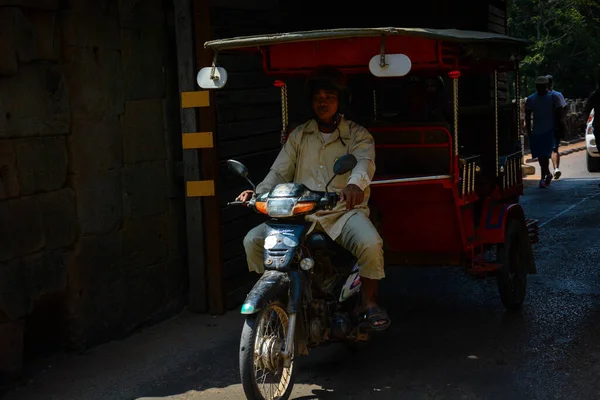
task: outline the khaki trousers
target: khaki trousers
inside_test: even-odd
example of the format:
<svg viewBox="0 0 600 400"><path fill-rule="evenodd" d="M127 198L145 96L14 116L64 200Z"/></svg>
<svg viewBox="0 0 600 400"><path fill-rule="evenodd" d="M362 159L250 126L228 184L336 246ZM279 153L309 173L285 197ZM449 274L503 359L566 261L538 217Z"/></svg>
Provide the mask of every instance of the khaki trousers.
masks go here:
<svg viewBox="0 0 600 400"><path fill-rule="evenodd" d="M364 213L357 213L350 217L343 227L340 235L336 240L340 245L349 251L358 259L359 271L359 275L364 278L378 280L385 277L384 269L383 248L383 242L376 229L368 218ZM265 232L265 224L261 224L249 231L243 241L246 253L249 270L259 273L263 273L264 269L263 260ZM322 230L318 225L315 229Z"/></svg>

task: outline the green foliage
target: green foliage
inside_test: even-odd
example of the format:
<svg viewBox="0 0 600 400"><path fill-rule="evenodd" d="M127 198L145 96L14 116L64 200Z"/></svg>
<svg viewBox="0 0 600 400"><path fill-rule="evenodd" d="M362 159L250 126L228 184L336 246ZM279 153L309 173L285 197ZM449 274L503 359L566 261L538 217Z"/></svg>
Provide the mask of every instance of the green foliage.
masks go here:
<svg viewBox="0 0 600 400"><path fill-rule="evenodd" d="M568 98L584 98L594 89L600 78L600 5L598 0L513 0L509 2L508 29L511 36L527 39L533 42L521 64L522 90L524 95L531 93L535 90L534 81L537 76L549 74L554 76L554 86Z"/></svg>

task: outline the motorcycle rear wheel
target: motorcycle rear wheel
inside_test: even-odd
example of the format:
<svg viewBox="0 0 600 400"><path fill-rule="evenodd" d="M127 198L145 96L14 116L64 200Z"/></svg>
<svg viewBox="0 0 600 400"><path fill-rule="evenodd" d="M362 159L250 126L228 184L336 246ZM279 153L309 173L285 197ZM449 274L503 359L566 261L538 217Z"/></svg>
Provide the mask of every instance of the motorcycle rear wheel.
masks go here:
<svg viewBox="0 0 600 400"><path fill-rule="evenodd" d="M248 400L287 400L290 396L293 388L295 371L294 359L288 369L283 366L283 359L279 354L284 344L287 331L288 315L283 304L277 301L270 303L257 313L246 317L241 336L239 356L240 372L243 389ZM292 354L296 351L294 347Z"/></svg>

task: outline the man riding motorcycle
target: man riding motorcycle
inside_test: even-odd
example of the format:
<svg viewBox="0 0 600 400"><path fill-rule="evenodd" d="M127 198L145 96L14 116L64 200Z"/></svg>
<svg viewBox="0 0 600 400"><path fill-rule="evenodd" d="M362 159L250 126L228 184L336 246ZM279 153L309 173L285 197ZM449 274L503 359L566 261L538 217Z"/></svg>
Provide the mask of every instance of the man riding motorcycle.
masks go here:
<svg viewBox="0 0 600 400"><path fill-rule="evenodd" d="M359 162L350 173L336 177L330 187L340 194L340 201L333 210L316 212L305 218L313 224L311 228L323 231L357 258L362 285L362 305L355 313L366 321L373 330L386 330L391 321L385 310L378 306L377 299L379 280L385 277L382 239L369 219L368 201L370 192L369 186L375 171L375 156L374 139L365 128L344 118L342 111L349 98L344 74L335 67L323 66L315 69L307 79L305 87L312 105L313 118L292 131L266 177L256 188L256 194L268 193L276 184L288 182L302 183L312 190L323 191L327 183L332 178L333 165L338 158L351 152ZM258 273L264 273L263 259L265 232L265 225L261 224L249 231L244 239L244 243L249 269ZM249 190L243 192L237 197L237 201L248 201L255 193Z"/></svg>

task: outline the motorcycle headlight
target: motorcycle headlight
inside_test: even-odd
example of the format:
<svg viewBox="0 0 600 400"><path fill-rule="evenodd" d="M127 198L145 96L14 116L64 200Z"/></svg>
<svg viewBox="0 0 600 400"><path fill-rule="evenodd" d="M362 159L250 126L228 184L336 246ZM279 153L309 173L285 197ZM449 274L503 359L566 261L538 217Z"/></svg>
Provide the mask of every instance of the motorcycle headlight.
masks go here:
<svg viewBox="0 0 600 400"><path fill-rule="evenodd" d="M592 138L590 141L590 145L592 146L596 146L596 142L595 138Z"/></svg>
<svg viewBox="0 0 600 400"><path fill-rule="evenodd" d="M287 217L292 216L295 204L294 199L288 198L283 198L281 199L270 199L267 201L266 210L268 215L272 217Z"/></svg>

